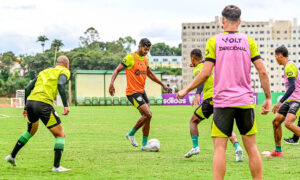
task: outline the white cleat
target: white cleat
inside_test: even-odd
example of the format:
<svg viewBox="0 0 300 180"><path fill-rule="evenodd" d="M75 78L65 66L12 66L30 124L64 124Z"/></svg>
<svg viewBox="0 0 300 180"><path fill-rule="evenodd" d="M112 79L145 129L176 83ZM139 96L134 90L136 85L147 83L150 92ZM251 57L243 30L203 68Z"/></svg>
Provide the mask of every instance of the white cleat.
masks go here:
<svg viewBox="0 0 300 180"><path fill-rule="evenodd" d="M59 168L53 167L52 170L54 172L62 172L71 171L71 169L68 169L61 166L57 167Z"/></svg>
<svg viewBox="0 0 300 180"><path fill-rule="evenodd" d="M143 151L152 152L157 152L160 150L158 149L154 149L148 144L145 146L141 146L141 150Z"/></svg>
<svg viewBox="0 0 300 180"><path fill-rule="evenodd" d="M243 160L243 151L241 147L240 146L236 149L235 154L236 152L236 161L238 162L242 162Z"/></svg>
<svg viewBox="0 0 300 180"><path fill-rule="evenodd" d="M130 141L131 145L135 146L133 147L138 147L138 145L136 141L134 136L129 136L129 134L126 134L126 138Z"/></svg>
<svg viewBox="0 0 300 180"><path fill-rule="evenodd" d="M185 158L189 158L193 156L194 155L198 155L200 151L200 148L198 147L194 148L192 148L189 152L184 155Z"/></svg>
<svg viewBox="0 0 300 180"><path fill-rule="evenodd" d="M16 161L14 157L13 159L11 155L7 155L9 156L6 156L5 160L11 164L12 166L16 166L16 164L17 166Z"/></svg>

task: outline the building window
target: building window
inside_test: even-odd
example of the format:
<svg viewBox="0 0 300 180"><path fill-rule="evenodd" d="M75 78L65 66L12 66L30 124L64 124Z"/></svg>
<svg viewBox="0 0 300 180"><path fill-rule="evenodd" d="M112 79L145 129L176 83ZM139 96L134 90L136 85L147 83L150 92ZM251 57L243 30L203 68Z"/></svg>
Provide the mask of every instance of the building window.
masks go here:
<svg viewBox="0 0 300 180"><path fill-rule="evenodd" d="M172 59L173 62L177 62L177 59Z"/></svg>
<svg viewBox="0 0 300 180"><path fill-rule="evenodd" d="M296 30L294 30L293 32L295 35L296 31Z"/></svg>
<svg viewBox="0 0 300 180"><path fill-rule="evenodd" d="M260 34L264 34L264 31L260 31Z"/></svg>
<svg viewBox="0 0 300 180"><path fill-rule="evenodd" d="M275 45L271 44L270 47L273 47Z"/></svg>
<svg viewBox="0 0 300 180"><path fill-rule="evenodd" d="M158 62L158 59L156 58L153 59L154 62Z"/></svg>
<svg viewBox="0 0 300 180"><path fill-rule="evenodd" d="M192 29L195 29L195 26L192 26Z"/></svg>
<svg viewBox="0 0 300 180"><path fill-rule="evenodd" d="M212 26L212 29L215 29L215 26Z"/></svg>
<svg viewBox="0 0 300 180"><path fill-rule="evenodd" d="M164 57L163 62L167 62L169 60L165 58Z"/></svg>
<svg viewBox="0 0 300 180"><path fill-rule="evenodd" d="M263 47L265 46L262 44L260 44L261 49Z"/></svg>
<svg viewBox="0 0 300 180"><path fill-rule="evenodd" d="M184 26L183 29L186 29L186 26Z"/></svg>
<svg viewBox="0 0 300 180"><path fill-rule="evenodd" d="M267 31L267 34L270 34L270 31Z"/></svg>
<svg viewBox="0 0 300 180"><path fill-rule="evenodd" d="M197 26L197 29L200 29L200 26Z"/></svg>
<svg viewBox="0 0 300 180"><path fill-rule="evenodd" d="M284 31L285 34L287 34L287 31Z"/></svg>
<svg viewBox="0 0 300 180"><path fill-rule="evenodd" d="M210 26L206 26L206 29L210 29Z"/></svg>
<svg viewBox="0 0 300 180"><path fill-rule="evenodd" d="M280 34L280 31L277 31L277 34Z"/></svg>

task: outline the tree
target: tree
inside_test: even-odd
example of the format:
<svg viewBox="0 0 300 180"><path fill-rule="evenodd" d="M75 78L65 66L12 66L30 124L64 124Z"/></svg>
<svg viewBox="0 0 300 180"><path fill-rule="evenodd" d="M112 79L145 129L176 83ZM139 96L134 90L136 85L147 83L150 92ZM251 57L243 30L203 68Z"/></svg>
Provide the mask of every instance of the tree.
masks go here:
<svg viewBox="0 0 300 180"><path fill-rule="evenodd" d="M94 27L90 27L84 32L84 36L80 36L80 41L81 45L85 47L89 47L96 48L98 42L99 44L100 40L100 37L98 32Z"/></svg>
<svg viewBox="0 0 300 180"><path fill-rule="evenodd" d="M181 44L179 44L177 48L175 47L169 47L171 46L164 44L166 43L157 43L153 45L152 46L150 50L150 54L153 56L181 56Z"/></svg>
<svg viewBox="0 0 300 180"><path fill-rule="evenodd" d="M61 49L60 48L64 46L64 45L62 41L63 40L55 39L52 41L51 48L51 49L55 49L57 52Z"/></svg>
<svg viewBox="0 0 300 180"><path fill-rule="evenodd" d="M36 42L41 42L42 50L43 48L43 52L44 54L44 50L45 42L49 40L45 35L40 35L42 36L38 36L38 38Z"/></svg>

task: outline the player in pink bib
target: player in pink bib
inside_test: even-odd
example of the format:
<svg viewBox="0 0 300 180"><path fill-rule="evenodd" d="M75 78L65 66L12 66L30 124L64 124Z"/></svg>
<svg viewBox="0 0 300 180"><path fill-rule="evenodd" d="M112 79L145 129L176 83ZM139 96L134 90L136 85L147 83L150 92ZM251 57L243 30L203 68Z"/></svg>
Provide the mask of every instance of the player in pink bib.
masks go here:
<svg viewBox="0 0 300 180"><path fill-rule="evenodd" d="M284 78L286 90L285 94L280 100L273 108L273 114L277 113L275 118L273 121L273 125L275 144L275 148L269 156L271 157L282 156L284 155L281 149L281 142L282 132L281 125L284 120L285 122L285 126L294 133L298 136L300 136L300 127L296 126L294 122L299 114L300 102L300 77L297 66L293 62L288 60L288 51L286 47L280 45L275 51L275 57L278 64L284 66Z"/></svg>
<svg viewBox="0 0 300 180"><path fill-rule="evenodd" d="M260 155L257 149L256 138L257 129L254 114L254 110L253 93L251 89L251 63L253 63L259 74L260 80L265 93L266 99L262 106L263 110L262 114L267 114L271 106L271 97L269 79L265 67L258 51L255 41L243 34L238 33L238 27L241 22L240 16L242 11L237 6L229 5L224 8L222 12L222 22L225 32L217 35L209 39L206 45L206 53L204 66L202 70L188 87L178 93L177 98L183 98L189 92L205 82L208 79L214 67L214 80L213 84L214 90L213 98L214 106L214 115L212 125L212 134L214 145L213 172L213 179L224 179L226 167L225 155L228 138L231 134L233 127L234 119L242 137L244 145L249 157L249 166L253 179L262 179L262 163Z"/></svg>

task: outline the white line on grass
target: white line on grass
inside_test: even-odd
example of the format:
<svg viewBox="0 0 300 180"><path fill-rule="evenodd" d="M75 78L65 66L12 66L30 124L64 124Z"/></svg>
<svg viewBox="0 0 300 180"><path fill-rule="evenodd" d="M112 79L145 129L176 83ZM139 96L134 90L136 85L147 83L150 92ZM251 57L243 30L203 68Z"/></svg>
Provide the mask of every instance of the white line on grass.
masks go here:
<svg viewBox="0 0 300 180"><path fill-rule="evenodd" d="M9 118L10 116L2 114L0 114L0 119L3 118Z"/></svg>

